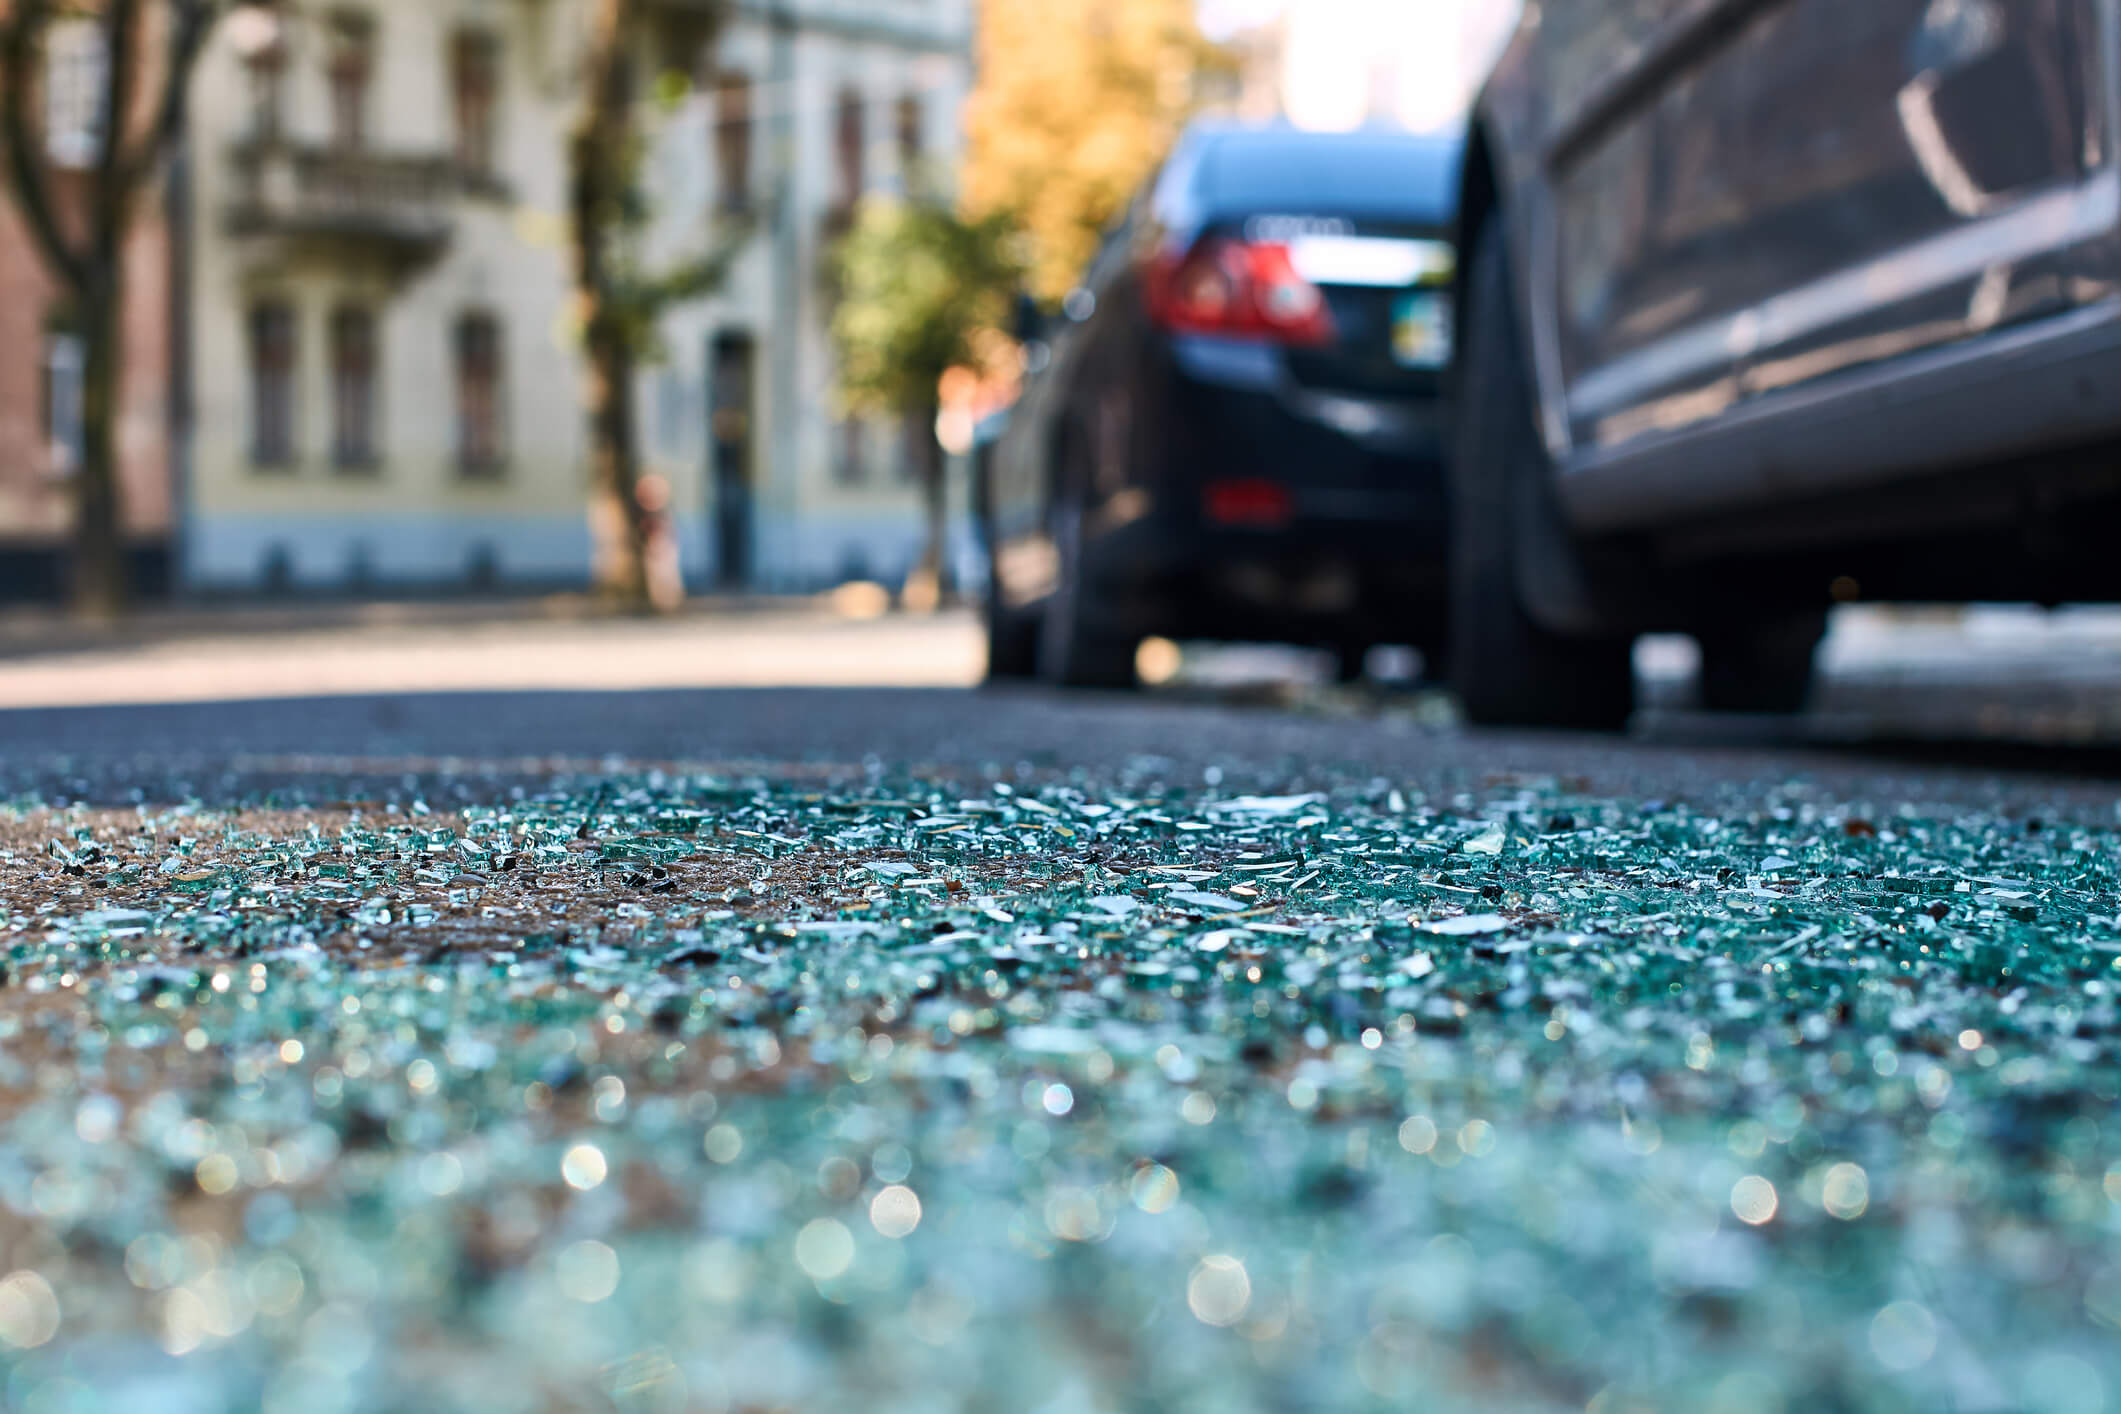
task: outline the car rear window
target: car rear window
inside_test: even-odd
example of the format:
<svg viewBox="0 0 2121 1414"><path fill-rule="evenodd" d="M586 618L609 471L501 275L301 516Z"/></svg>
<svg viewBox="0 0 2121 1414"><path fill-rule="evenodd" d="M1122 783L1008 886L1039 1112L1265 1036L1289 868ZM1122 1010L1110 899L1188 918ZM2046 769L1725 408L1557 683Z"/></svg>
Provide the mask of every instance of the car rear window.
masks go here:
<svg viewBox="0 0 2121 1414"><path fill-rule="evenodd" d="M1203 155L1197 192L1204 204L1220 215L1247 215L1271 212L1368 215L1424 222L1445 222L1452 216L1461 147L1456 139L1420 138L1399 134L1326 134L1281 132L1222 135Z"/></svg>

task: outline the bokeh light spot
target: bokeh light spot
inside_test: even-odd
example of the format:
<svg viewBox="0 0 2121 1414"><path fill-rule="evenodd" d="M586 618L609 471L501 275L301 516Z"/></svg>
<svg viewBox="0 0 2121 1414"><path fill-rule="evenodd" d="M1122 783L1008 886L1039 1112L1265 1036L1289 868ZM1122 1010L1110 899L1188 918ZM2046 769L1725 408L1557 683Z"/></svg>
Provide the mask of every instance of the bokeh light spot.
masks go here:
<svg viewBox="0 0 2121 1414"><path fill-rule="evenodd" d="M606 1157L596 1145L584 1143L573 1146L566 1151L561 1164L562 1177L570 1187L583 1191L593 1190L605 1181L608 1171Z"/></svg>
<svg viewBox="0 0 2121 1414"><path fill-rule="evenodd" d="M1869 1344L1878 1363L1888 1370L1898 1372L1911 1370L1927 1362L1936 1350L1936 1322L1926 1307L1911 1301L1894 1301L1883 1308L1873 1317L1869 1329Z"/></svg>
<svg viewBox="0 0 2121 1414"><path fill-rule="evenodd" d="M1861 1217L1869 1205L1869 1187L1867 1173L1858 1164L1844 1162L1833 1166L1827 1173L1822 1183L1821 1206L1833 1217L1847 1221Z"/></svg>
<svg viewBox="0 0 2121 1414"><path fill-rule="evenodd" d="M1243 1263L1233 1256L1218 1254L1204 1257L1192 1271L1187 1290L1188 1305L1197 1319L1208 1325L1221 1327L1234 1326L1244 1315L1251 1301L1251 1283Z"/></svg>
<svg viewBox="0 0 2121 1414"><path fill-rule="evenodd" d="M880 1235L893 1239L903 1239L916 1229L922 1217L922 1203L912 1189L901 1185L891 1185L878 1192L871 1202L869 1212L872 1225Z"/></svg>
<svg viewBox="0 0 2121 1414"><path fill-rule="evenodd" d="M61 1310L53 1288L39 1272L19 1269L0 1279L0 1342L17 1349L29 1349L44 1345L56 1335L61 1321Z"/></svg>
<svg viewBox="0 0 2121 1414"><path fill-rule="evenodd" d="M843 1224L829 1217L809 1221L798 1233L794 1247L797 1264L812 1280L827 1281L844 1274L853 1263L855 1250L852 1234Z"/></svg>
<svg viewBox="0 0 2121 1414"><path fill-rule="evenodd" d="M555 1278L561 1292L570 1299L586 1304L594 1304L606 1300L616 1291L620 1276L620 1261L616 1251L597 1240L583 1240L571 1244L559 1253L555 1266Z"/></svg>
<svg viewBox="0 0 2121 1414"><path fill-rule="evenodd" d="M1755 1227L1773 1220L1779 1205L1778 1195L1771 1181L1758 1175L1748 1175L1736 1181L1731 1192L1730 1203L1733 1213L1742 1221Z"/></svg>

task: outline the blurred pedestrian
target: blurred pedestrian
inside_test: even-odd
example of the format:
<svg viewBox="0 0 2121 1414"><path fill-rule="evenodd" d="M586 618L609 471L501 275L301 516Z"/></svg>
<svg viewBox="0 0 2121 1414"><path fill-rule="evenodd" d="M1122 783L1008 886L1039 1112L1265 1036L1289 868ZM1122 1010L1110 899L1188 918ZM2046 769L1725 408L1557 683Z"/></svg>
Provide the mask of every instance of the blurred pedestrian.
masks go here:
<svg viewBox="0 0 2121 1414"><path fill-rule="evenodd" d="M649 599L656 611L668 613L682 607L686 597L680 553L671 510L671 491L667 478L650 474L639 481L636 494L642 515L644 554L644 571Z"/></svg>

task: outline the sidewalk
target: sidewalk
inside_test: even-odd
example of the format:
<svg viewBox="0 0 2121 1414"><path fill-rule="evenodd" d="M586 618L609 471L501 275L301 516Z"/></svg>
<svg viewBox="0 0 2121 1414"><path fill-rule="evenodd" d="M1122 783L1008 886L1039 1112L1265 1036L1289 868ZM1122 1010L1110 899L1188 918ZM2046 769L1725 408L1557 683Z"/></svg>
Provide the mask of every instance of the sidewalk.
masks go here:
<svg viewBox="0 0 2121 1414"><path fill-rule="evenodd" d="M154 609L111 629L86 628L51 616L0 616L0 708L229 700L406 692L798 686L961 686L977 683L984 660L978 623L966 612L855 618L824 600L705 601L668 620L600 616L583 600Z"/></svg>
<svg viewBox="0 0 2121 1414"><path fill-rule="evenodd" d="M468 626L515 623L575 623L613 620L588 595L563 593L417 600L314 599L202 601L145 604L117 623L98 625L81 622L62 610L42 605L0 605L0 660L47 654L169 643L191 638L357 629ZM677 619L831 612L832 596L762 596L718 595L691 598Z"/></svg>

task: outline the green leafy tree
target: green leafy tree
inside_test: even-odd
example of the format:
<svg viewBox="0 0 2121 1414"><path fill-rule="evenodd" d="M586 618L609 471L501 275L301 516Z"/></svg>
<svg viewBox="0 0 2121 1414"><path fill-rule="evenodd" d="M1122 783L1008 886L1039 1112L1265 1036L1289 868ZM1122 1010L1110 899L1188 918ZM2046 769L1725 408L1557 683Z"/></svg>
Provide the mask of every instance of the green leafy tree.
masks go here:
<svg viewBox="0 0 2121 1414"><path fill-rule="evenodd" d="M951 369L979 367L990 335L1004 326L1023 276L1016 225L1004 214L970 219L931 194L918 194L908 199L872 199L861 205L852 228L835 249L832 272L839 298L831 327L839 364L838 393L847 412L891 415L911 422L928 525L920 571L938 585L944 582L946 521L944 461L935 433L942 379Z"/></svg>
<svg viewBox="0 0 2121 1414"><path fill-rule="evenodd" d="M1031 240L1031 288L1050 303L1066 294L1088 263L1102 234L1169 151L1184 123L1196 109L1203 80L1229 66L1229 56L1206 40L1198 28L1194 0L980 0L979 80L966 111L968 157L962 187L970 211L1010 211Z"/></svg>
<svg viewBox="0 0 2121 1414"><path fill-rule="evenodd" d="M594 580L600 596L617 608L639 613L654 608L648 572L653 510L641 501L639 439L633 393L637 368L660 354L657 330L664 311L719 288L750 229L742 221L725 225L703 252L665 267L650 267L641 250L654 211L641 179L646 147L640 120L651 99L666 109L689 92L699 56L710 52L719 6L668 7L652 0L592 0L583 52L581 103L569 137L569 210L576 324L582 341L591 464L591 522L596 539ZM638 80L643 71L654 73L653 85L645 95Z"/></svg>
<svg viewBox="0 0 2121 1414"><path fill-rule="evenodd" d="M124 365L125 247L144 198L155 184L183 119L189 78L213 25L229 6L205 0L0 0L0 157L8 193L63 301L65 315L83 348L80 460L73 470L72 599L76 611L100 619L122 613L128 600L117 430ZM103 81L93 120L79 125L87 149L77 154L78 173L57 173L50 159L54 138L35 109L44 87L46 59L63 25L100 55Z"/></svg>

